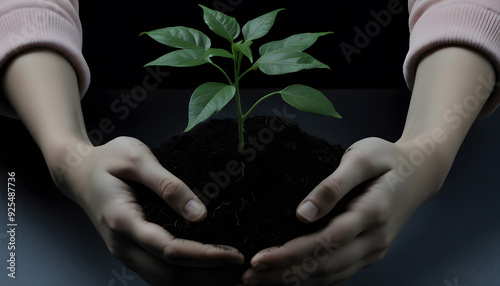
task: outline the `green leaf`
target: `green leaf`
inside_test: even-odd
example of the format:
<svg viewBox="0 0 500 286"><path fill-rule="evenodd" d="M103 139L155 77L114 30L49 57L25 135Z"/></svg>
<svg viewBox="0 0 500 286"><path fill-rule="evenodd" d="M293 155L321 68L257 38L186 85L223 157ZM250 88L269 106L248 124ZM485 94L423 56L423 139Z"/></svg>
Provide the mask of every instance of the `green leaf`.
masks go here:
<svg viewBox="0 0 500 286"><path fill-rule="evenodd" d="M342 118L337 112L328 98L319 91L313 88L304 85L296 84L297 85L292 85L279 92L285 102L298 109L303 111L315 113L340 118Z"/></svg>
<svg viewBox="0 0 500 286"><path fill-rule="evenodd" d="M205 57L208 58L215 56L234 59L232 58L234 58L233 54L232 54L226 50L223 49L211 48L207 50L205 54Z"/></svg>
<svg viewBox="0 0 500 286"><path fill-rule="evenodd" d="M284 9L279 9L263 15L247 22L243 27L242 31L245 41L250 41L255 40L264 36L268 33L274 24L277 14Z"/></svg>
<svg viewBox="0 0 500 286"><path fill-rule="evenodd" d="M252 41L242 42L244 43L239 42L234 44L234 45L238 51L242 52L250 61L252 64L253 62L253 56L252 51L250 48L253 42Z"/></svg>
<svg viewBox="0 0 500 286"><path fill-rule="evenodd" d="M235 18L226 15L222 13L208 8L202 5L198 5L204 10L204 21L213 32L222 37L225 38L231 42L240 34L241 29L238 23Z"/></svg>
<svg viewBox="0 0 500 286"><path fill-rule="evenodd" d="M206 50L210 48L211 44L211 39L202 32L195 29L179 26L177 27L170 27L142 33L140 35L146 34L158 42L171 47L176 48L181 48L185 49L194 48L202 48Z"/></svg>
<svg viewBox="0 0 500 286"><path fill-rule="evenodd" d="M154 65L161 66L184 67L189 67L198 66L204 64L208 62L207 58L205 55L207 51L201 48L195 49L183 49L174 51L164 55L157 59L145 65L148 66Z"/></svg>
<svg viewBox="0 0 500 286"><path fill-rule="evenodd" d="M260 70L264 73L268 75L279 75L296 72L301 70L319 68L325 68L329 69L329 67L308 54L302 52L286 51L281 51L280 50L265 54L260 58L258 59L257 63Z"/></svg>
<svg viewBox="0 0 500 286"><path fill-rule="evenodd" d="M198 87L192 94L189 105L189 121L185 131L184 132L188 131L198 124L204 121L219 112L234 96L236 92L236 88L233 86L215 82L208 82Z"/></svg>
<svg viewBox="0 0 500 286"><path fill-rule="evenodd" d="M277 41L270 42L265 44L260 47L259 51L261 55L263 55L275 51L285 49L291 51L295 51L299 52L303 51L311 46L316 42L319 37L329 34L332 34L332 32L324 32L322 33L305 33L293 35L285 39Z"/></svg>

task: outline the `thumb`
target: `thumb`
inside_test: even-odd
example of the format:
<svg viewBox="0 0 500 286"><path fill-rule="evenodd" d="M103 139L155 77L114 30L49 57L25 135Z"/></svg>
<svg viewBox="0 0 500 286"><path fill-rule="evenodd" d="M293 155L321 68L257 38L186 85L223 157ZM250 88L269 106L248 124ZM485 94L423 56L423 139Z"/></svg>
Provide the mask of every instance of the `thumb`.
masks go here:
<svg viewBox="0 0 500 286"><path fill-rule="evenodd" d="M383 174L390 169L383 151L384 147L383 140L376 138L368 138L353 144L345 153L338 168L329 176L313 189L310 193L299 205L296 211L297 218L303 222L308 223L313 222L318 220L330 212L335 205L350 191L362 183L375 177Z"/></svg>
<svg viewBox="0 0 500 286"><path fill-rule="evenodd" d="M128 144L125 161L123 165L124 167L117 170L110 170L111 174L119 178L131 180L142 184L152 190L159 196L168 203L171 208L186 219L195 222L201 221L206 217L207 213L206 207L201 201L189 188L186 184L163 167L152 153L148 147L141 142L133 138L128 138L133 144Z"/></svg>
<svg viewBox="0 0 500 286"><path fill-rule="evenodd" d="M160 165L156 158L146 158L141 166L137 168L138 175L139 177L137 181L143 184L152 190L168 203L170 207L183 217L191 221L196 222L202 221L206 217L207 213L206 207L196 195L191 191L187 185Z"/></svg>

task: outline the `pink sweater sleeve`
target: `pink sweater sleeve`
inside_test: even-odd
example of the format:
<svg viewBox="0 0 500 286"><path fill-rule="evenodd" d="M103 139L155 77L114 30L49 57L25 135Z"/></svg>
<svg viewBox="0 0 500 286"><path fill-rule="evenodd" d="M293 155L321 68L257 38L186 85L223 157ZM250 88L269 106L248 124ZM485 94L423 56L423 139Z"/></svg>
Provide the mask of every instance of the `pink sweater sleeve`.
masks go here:
<svg viewBox="0 0 500 286"><path fill-rule="evenodd" d="M409 0L409 6L410 48L403 67L405 78L409 87L412 88L418 63L422 55L433 49L445 46L462 46L477 50L489 58L495 68L496 74L495 82L499 83L500 73L500 0ZM480 114L487 115L494 111L500 103L500 88L498 84Z"/></svg>
<svg viewBox="0 0 500 286"><path fill-rule="evenodd" d="M79 89L82 97L88 88L90 81L90 72L82 53L82 30L78 12L79 8L78 0L0 0L0 68L13 56L27 49L39 47L49 48L58 52L66 58L72 65L77 73L79 84Z"/></svg>

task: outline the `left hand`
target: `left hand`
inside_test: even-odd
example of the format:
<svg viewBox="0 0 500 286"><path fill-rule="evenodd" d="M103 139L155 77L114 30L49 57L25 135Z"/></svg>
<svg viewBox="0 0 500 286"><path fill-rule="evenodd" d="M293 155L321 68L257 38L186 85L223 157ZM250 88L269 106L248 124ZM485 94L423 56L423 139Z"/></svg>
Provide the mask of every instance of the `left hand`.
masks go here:
<svg viewBox="0 0 500 286"><path fill-rule="evenodd" d="M137 139L129 137L118 137L100 146L95 147L80 141L64 143L46 158L55 183L67 196L75 201L86 213L112 254L140 276L150 285L220 285L219 281L224 281L231 270L244 262L243 255L230 246L217 246L175 237L159 225L146 221L141 207L136 200L136 191L126 181L132 181L142 184L158 195L158 200L164 200L176 212L187 220L194 222L202 221L206 216L206 208L191 190L179 179L162 167L149 148ZM64 162L68 164L68 150L75 150L82 161L72 163L70 167L61 168ZM197 204L201 207L189 208L190 204Z"/></svg>
<svg viewBox="0 0 500 286"><path fill-rule="evenodd" d="M416 209L440 189L448 170L439 159L439 154L424 155L417 165L410 154L419 147L413 142L402 142L392 143L376 138L367 138L353 144L344 155L337 170L317 186L297 208L297 217L305 223L315 221L326 215L343 196L352 189L362 183L371 180L362 194L350 203L347 210L333 219L327 227L318 232L294 239L282 246L263 250L256 254L251 261L252 268L246 271L242 277L243 282L250 285L333 285L351 277L363 269L374 264L382 259L405 223Z"/></svg>

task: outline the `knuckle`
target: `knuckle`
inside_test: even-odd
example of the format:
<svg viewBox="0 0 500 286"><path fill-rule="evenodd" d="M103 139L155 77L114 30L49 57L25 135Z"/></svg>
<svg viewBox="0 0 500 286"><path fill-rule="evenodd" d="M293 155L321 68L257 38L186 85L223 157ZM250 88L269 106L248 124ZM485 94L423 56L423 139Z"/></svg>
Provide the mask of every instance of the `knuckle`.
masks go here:
<svg viewBox="0 0 500 286"><path fill-rule="evenodd" d="M388 220L390 216L390 211L387 207L381 206L375 211L375 216L374 216L376 224L379 225L385 224Z"/></svg>
<svg viewBox="0 0 500 286"><path fill-rule="evenodd" d="M125 136L120 136L112 140L112 142L119 144L127 145L140 143L141 142L137 139L133 137Z"/></svg>
<svg viewBox="0 0 500 286"><path fill-rule="evenodd" d="M374 246L377 251L384 251L388 249L391 245L393 240L391 235L385 234L378 239L377 240Z"/></svg>
<svg viewBox="0 0 500 286"><path fill-rule="evenodd" d="M374 158L378 151L373 149L373 144L369 144L365 139L365 141L356 143L349 147L349 152L345 153L342 159L345 160L347 159L360 166L360 167L367 168L373 167L374 163ZM373 142L370 139L369 142Z"/></svg>
<svg viewBox="0 0 500 286"><path fill-rule="evenodd" d="M122 156L125 160L128 167L134 167L143 160L148 153L150 153L150 149L143 143L137 139L130 137L121 136L112 141L113 146L112 147L119 152L121 152Z"/></svg>
<svg viewBox="0 0 500 286"><path fill-rule="evenodd" d="M351 156L351 160L353 160L356 164L360 166L364 169L370 169L374 167L373 157L373 153L372 153L367 150L362 149L358 149L357 152L352 152Z"/></svg>
<svg viewBox="0 0 500 286"><path fill-rule="evenodd" d="M129 148L127 149L126 158L128 164L133 167L140 163L143 160L144 156L144 151L140 148L132 147L134 148Z"/></svg>
<svg viewBox="0 0 500 286"><path fill-rule="evenodd" d="M386 146L391 144L393 144L381 138L377 137L367 137L353 144L353 146L359 147L361 149L366 149L373 150L381 147L382 146Z"/></svg>
<svg viewBox="0 0 500 286"><path fill-rule="evenodd" d="M340 178L330 177L332 178L328 178L321 183L321 187L324 191L325 195L325 200L329 203L334 203L338 201L342 197L344 190L343 183L341 179Z"/></svg>
<svg viewBox="0 0 500 286"><path fill-rule="evenodd" d="M126 233L126 230L128 222L126 221L125 220L123 215L122 217L119 213L113 212L103 218L105 224L108 228L112 237L115 238L122 235L122 234Z"/></svg>
<svg viewBox="0 0 500 286"><path fill-rule="evenodd" d="M390 208L384 205L385 204L383 201L379 201L378 200L377 205L371 206L362 206L357 208L357 211L364 217L368 219L368 222L369 226L379 226L387 223L390 217Z"/></svg>
<svg viewBox="0 0 500 286"><path fill-rule="evenodd" d="M175 198L179 191L180 191L182 184L179 180L173 177L163 177L158 180L157 187L158 185L159 194L165 201L169 201Z"/></svg>
<svg viewBox="0 0 500 286"><path fill-rule="evenodd" d="M179 260L179 255L175 249L175 248L170 245L168 245L164 247L162 255L162 256L166 262L174 263Z"/></svg>
<svg viewBox="0 0 500 286"><path fill-rule="evenodd" d="M388 204L388 203L382 200L378 200L376 204L367 205L365 202L356 201L349 206L349 210L353 211L359 214L359 216L365 219L367 224L367 227L371 227L380 226L388 223L391 216L391 209Z"/></svg>
<svg viewBox="0 0 500 286"><path fill-rule="evenodd" d="M143 156L142 152L141 152L135 148L124 148L115 155L118 161L114 162L114 172L121 176L133 176L136 174L142 160Z"/></svg>

